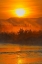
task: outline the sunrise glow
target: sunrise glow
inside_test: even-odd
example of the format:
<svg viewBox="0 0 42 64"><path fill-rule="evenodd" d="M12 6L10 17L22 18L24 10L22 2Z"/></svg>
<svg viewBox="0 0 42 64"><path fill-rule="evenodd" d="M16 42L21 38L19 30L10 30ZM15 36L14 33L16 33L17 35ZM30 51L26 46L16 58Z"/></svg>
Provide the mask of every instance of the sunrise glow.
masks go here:
<svg viewBox="0 0 42 64"><path fill-rule="evenodd" d="M0 0L0 64L42 64L42 0Z"/></svg>
<svg viewBox="0 0 42 64"><path fill-rule="evenodd" d="M0 28L1 30L0 30L1 32L18 32L20 30L20 28L24 29L25 30L39 31L39 30L42 30L42 25L41 24L42 24L42 20L41 19L42 19L42 12L41 12L41 9L42 8L41 5L42 5L41 2L42 2L42 0L41 1L38 1L38 0L21 0L20 2L19 0L9 0L9 1L7 0L6 2L5 0L1 0L1 6L0 7L1 10L0 10L0 19L2 19L2 20L0 20L1 25L3 25L4 26L5 25L5 27L2 27ZM5 22L2 22L3 21L3 18ZM8 18L9 20L7 20ZM8 29L6 30L6 29ZM5 20L6 20L6 21ZM41 20L41 21L40 20Z"/></svg>
<svg viewBox="0 0 42 64"><path fill-rule="evenodd" d="M25 10L21 8L17 9L16 8L16 12L15 10L17 16L20 17L24 16L25 14Z"/></svg>

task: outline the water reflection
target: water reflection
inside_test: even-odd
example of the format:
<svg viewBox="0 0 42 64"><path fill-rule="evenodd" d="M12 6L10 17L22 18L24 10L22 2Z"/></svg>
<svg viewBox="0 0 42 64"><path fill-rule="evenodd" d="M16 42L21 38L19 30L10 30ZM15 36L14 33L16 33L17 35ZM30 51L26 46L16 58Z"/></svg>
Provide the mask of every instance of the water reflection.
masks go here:
<svg viewBox="0 0 42 64"><path fill-rule="evenodd" d="M23 64L21 57L20 59L19 57L17 62L19 63L16 64Z"/></svg>
<svg viewBox="0 0 42 64"><path fill-rule="evenodd" d="M42 64L42 46L26 46L14 45L1 45L0 50L0 61L1 59L0 64Z"/></svg>

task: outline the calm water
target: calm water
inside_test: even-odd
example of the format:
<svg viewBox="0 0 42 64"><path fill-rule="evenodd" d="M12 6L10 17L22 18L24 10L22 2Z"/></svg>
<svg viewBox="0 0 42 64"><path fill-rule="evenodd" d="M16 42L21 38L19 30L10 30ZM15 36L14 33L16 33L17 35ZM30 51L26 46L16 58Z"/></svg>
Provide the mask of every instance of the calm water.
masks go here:
<svg viewBox="0 0 42 64"><path fill-rule="evenodd" d="M0 44L0 64L42 64L42 46L28 46L22 45L18 45L14 44L16 45L8 44Z"/></svg>

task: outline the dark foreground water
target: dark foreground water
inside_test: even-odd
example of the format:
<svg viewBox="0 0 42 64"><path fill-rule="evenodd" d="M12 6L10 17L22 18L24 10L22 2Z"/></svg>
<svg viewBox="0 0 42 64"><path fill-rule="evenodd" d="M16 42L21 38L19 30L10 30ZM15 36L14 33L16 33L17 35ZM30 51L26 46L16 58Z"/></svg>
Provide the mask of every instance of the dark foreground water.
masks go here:
<svg viewBox="0 0 42 64"><path fill-rule="evenodd" d="M16 45L10 44L0 44L0 64L42 64L42 46L32 46L20 45L14 44Z"/></svg>

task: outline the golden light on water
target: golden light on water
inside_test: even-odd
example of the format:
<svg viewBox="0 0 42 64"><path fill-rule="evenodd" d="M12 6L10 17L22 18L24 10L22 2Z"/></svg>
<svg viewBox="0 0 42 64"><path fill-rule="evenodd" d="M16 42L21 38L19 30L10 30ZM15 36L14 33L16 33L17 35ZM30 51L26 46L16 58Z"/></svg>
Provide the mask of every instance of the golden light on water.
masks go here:
<svg viewBox="0 0 42 64"><path fill-rule="evenodd" d="M17 64L22 64L23 62L23 61L20 55L18 55Z"/></svg>
<svg viewBox="0 0 42 64"><path fill-rule="evenodd" d="M18 59L18 64L22 64L22 60L20 59Z"/></svg>

